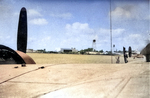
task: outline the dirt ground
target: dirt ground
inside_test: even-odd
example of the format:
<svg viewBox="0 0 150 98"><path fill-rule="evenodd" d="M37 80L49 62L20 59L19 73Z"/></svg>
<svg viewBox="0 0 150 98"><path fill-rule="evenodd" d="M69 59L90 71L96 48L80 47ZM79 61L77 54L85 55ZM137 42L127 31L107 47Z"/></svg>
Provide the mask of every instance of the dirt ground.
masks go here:
<svg viewBox="0 0 150 98"><path fill-rule="evenodd" d="M123 56L116 55L117 56L103 55L87 55L71 54L52 54L36 53L28 53L28 55L34 59L37 65L38 64L116 64L116 63L118 56L119 56L120 64L123 64L124 63L124 59ZM131 61L133 61L136 59L133 59L133 56L132 58L128 58L130 62Z"/></svg>

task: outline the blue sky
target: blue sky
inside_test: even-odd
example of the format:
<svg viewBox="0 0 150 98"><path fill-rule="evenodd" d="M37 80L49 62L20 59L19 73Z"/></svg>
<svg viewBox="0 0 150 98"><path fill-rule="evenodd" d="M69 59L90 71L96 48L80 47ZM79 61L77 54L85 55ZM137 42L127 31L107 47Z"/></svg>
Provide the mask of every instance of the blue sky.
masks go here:
<svg viewBox="0 0 150 98"><path fill-rule="evenodd" d="M27 48L36 50L39 49L45 49L48 51L55 51L61 48L70 48L72 47L78 50L89 48L91 48L93 39L96 39L96 50L102 50L107 51L111 50L110 35L110 14L111 12L112 34L112 44L116 46L112 50L122 50L123 45L127 50L130 45L134 50L141 50L148 42L150 36L149 27L150 14L149 9L149 0L111 0L111 11L110 8L110 0L0 0L0 40L1 44L8 46L16 51L18 22L20 9L23 7L26 7L28 16L28 44Z"/></svg>

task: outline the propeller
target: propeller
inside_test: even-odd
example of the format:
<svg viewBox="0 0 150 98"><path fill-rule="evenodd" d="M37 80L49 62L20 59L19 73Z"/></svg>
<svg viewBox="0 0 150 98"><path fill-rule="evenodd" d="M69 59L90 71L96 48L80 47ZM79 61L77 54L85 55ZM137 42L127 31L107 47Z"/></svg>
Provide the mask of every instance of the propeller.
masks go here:
<svg viewBox="0 0 150 98"><path fill-rule="evenodd" d="M27 13L25 8L23 7L20 12L18 27L17 42L17 50L19 51L14 51L14 50L6 46L0 44L0 64L36 64L33 59L26 54L24 53L26 53L27 43Z"/></svg>
<svg viewBox="0 0 150 98"><path fill-rule="evenodd" d="M18 26L17 42L17 49L18 51L22 51L22 52L26 53L27 45L27 12L25 7L23 7L20 12Z"/></svg>

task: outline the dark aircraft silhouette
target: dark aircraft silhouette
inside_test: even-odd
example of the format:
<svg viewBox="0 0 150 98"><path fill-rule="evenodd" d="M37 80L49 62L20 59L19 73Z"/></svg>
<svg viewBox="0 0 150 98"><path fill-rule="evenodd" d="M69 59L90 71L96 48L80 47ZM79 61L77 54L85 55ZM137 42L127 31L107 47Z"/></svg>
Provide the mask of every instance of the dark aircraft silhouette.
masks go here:
<svg viewBox="0 0 150 98"><path fill-rule="evenodd" d="M143 50L142 50L140 54L143 54L146 58L146 62L150 62L150 43L148 44L147 45Z"/></svg>
<svg viewBox="0 0 150 98"><path fill-rule="evenodd" d="M27 12L25 7L23 7L20 12L18 27L17 43L17 51L15 51L12 49L6 46L2 45L0 45L0 64L35 64L35 61L30 57L26 54L27 42Z"/></svg>

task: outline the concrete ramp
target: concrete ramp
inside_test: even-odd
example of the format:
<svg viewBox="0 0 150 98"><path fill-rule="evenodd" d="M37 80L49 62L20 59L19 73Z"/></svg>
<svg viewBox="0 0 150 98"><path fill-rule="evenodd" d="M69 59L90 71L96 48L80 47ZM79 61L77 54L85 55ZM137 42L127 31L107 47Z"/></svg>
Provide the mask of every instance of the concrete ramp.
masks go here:
<svg viewBox="0 0 150 98"><path fill-rule="evenodd" d="M150 82L149 81L149 76L150 72L149 67L149 63L144 63L142 64L60 64L52 65L54 64L42 65L28 65L25 67L21 67L21 65L1 65L0 68L0 97L3 98L58 98L149 98L150 91L149 86Z"/></svg>

